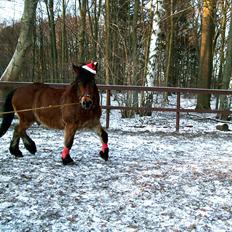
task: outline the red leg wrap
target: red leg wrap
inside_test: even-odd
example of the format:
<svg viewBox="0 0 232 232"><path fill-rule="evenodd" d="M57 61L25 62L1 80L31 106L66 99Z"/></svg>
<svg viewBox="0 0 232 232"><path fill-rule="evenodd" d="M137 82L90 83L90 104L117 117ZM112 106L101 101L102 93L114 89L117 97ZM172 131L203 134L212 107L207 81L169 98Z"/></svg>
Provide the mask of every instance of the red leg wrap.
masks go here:
<svg viewBox="0 0 232 232"><path fill-rule="evenodd" d="M62 159L65 159L68 155L69 157L69 151L71 150L66 147L64 147L62 153Z"/></svg>
<svg viewBox="0 0 232 232"><path fill-rule="evenodd" d="M104 153L107 148L108 148L108 144L104 143L102 145L102 152Z"/></svg>

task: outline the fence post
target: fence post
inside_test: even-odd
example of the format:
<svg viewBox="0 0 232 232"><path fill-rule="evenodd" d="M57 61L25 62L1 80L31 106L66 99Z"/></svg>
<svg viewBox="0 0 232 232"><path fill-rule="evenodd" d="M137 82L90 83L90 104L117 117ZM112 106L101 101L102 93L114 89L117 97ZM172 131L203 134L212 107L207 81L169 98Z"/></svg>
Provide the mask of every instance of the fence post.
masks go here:
<svg viewBox="0 0 232 232"><path fill-rule="evenodd" d="M181 96L180 92L177 92L177 98L176 113L176 132L179 132L180 122L180 94Z"/></svg>
<svg viewBox="0 0 232 232"><path fill-rule="evenodd" d="M110 98L111 92L108 88L106 91L106 128L108 129L109 128L110 114L110 105L111 103Z"/></svg>

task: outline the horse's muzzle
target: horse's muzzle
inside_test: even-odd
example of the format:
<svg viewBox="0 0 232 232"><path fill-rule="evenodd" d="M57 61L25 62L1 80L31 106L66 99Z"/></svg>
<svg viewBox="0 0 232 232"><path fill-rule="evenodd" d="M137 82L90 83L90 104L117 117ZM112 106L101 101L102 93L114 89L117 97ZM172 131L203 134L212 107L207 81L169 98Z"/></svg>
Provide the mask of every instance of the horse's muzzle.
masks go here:
<svg viewBox="0 0 232 232"><path fill-rule="evenodd" d="M80 102L83 109L87 110L91 108L93 104L93 102L90 96L88 95L86 96L84 96L82 97Z"/></svg>

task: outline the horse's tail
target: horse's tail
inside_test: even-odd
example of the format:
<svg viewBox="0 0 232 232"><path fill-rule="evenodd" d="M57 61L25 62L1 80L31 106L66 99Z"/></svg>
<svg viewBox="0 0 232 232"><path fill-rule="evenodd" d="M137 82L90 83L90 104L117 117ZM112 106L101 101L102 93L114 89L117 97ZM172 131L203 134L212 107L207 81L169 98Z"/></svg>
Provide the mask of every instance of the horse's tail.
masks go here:
<svg viewBox="0 0 232 232"><path fill-rule="evenodd" d="M0 137L1 137L6 133L10 126L14 117L14 109L12 103L12 98L14 94L15 90L12 90L7 96L5 100L5 102L3 106L3 114L2 121L0 129Z"/></svg>

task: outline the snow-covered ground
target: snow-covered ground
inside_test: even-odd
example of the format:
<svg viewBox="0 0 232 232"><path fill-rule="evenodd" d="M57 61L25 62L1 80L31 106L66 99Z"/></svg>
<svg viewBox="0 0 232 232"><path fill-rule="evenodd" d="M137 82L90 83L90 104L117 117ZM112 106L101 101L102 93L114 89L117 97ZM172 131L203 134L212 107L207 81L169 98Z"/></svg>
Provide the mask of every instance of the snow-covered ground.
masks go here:
<svg viewBox="0 0 232 232"><path fill-rule="evenodd" d="M216 122L193 116L182 115L179 134L175 132L175 114L155 112L152 117L137 117L133 119L121 119L119 111L112 111L110 124L109 135L110 158L108 162L101 160L98 155L100 145L98 137L90 132L84 132L76 135L75 142L71 153L76 162L74 166L62 166L60 159L60 153L62 149L63 137L63 131L50 130L34 125L29 131L30 136L35 140L38 151L34 156L30 154L21 146L25 157L18 159L13 158L8 152L8 148L12 134L12 127L0 141L0 231L8 232L19 231L61 231L116 231L153 231L232 231L232 132L222 132L215 129ZM105 114L102 119L104 123Z"/></svg>

